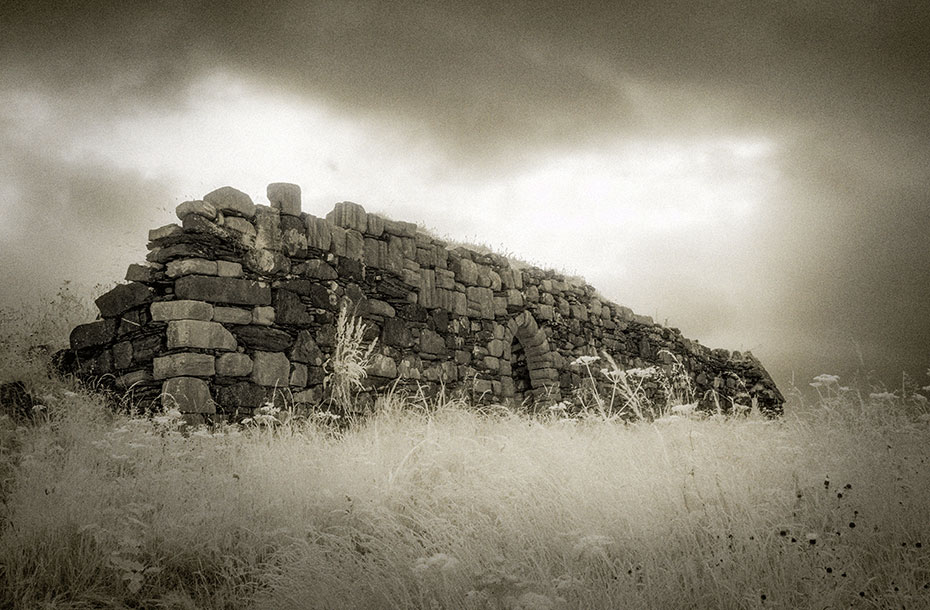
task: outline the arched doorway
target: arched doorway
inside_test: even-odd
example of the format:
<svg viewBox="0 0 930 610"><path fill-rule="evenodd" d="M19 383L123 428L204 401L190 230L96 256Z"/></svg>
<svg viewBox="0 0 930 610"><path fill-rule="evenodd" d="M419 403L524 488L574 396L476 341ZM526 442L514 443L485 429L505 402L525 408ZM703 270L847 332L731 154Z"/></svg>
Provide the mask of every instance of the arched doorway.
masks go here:
<svg viewBox="0 0 930 610"><path fill-rule="evenodd" d="M511 374L506 381L513 390L513 398L517 404L553 403L561 400L558 379L558 375L545 331L539 327L530 311L524 311L510 320L507 327L505 337L508 348L505 356L509 358Z"/></svg>
<svg viewBox="0 0 930 610"><path fill-rule="evenodd" d="M526 352L518 337L514 335L510 348L511 376L513 380L514 396L513 396L515 404L522 405L526 403L528 398L531 402L533 398L531 380L526 357Z"/></svg>

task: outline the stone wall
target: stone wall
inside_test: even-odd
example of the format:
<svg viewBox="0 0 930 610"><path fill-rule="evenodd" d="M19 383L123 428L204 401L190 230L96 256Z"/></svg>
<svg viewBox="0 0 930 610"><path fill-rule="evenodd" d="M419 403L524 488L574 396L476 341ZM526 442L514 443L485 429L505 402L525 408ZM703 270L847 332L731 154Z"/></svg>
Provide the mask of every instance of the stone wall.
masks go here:
<svg viewBox="0 0 930 610"><path fill-rule="evenodd" d="M360 406L370 403L373 395L389 386L465 392L476 402L497 402L534 408L572 398L590 379L584 366L572 363L584 355L609 355L623 368L655 365L670 373L676 362L683 364L704 407L756 403L764 412L779 413L783 399L768 374L752 355L707 348L603 298L582 281L532 267L517 268L504 257L453 247L420 231L415 224L385 219L349 202L339 203L324 219L302 212L299 186L279 183L268 185L269 206L255 205L249 196L228 186L176 207L180 222L149 231L147 263L130 265L124 283L95 300L102 319L73 329L70 349L61 356L62 365L83 378L114 387L139 405L153 400L213 419L245 417L269 400L285 395L296 404L318 405L323 397L324 366L333 351L338 308L344 303L369 326L367 339L378 339ZM657 383L646 384L652 395L663 392ZM597 371L598 384L607 381Z"/></svg>

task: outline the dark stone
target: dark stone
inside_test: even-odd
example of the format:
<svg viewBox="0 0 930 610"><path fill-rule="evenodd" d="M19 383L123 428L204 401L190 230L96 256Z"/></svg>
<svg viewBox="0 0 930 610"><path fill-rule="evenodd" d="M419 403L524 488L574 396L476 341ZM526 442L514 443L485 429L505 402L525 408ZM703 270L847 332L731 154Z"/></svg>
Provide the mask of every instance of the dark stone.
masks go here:
<svg viewBox="0 0 930 610"><path fill-rule="evenodd" d="M175 293L178 298L204 301L216 303L226 303L248 305L271 305L271 290L269 286L263 286L259 282L245 279L205 276L190 275L179 278L175 283Z"/></svg>
<svg viewBox="0 0 930 610"><path fill-rule="evenodd" d="M75 327L70 334L70 344L71 348L76 350L105 345L112 341L115 336L116 326L116 321L112 319L101 320Z"/></svg>
<svg viewBox="0 0 930 610"><path fill-rule="evenodd" d="M296 341L289 355L291 361L303 363L319 367L323 364L323 355L311 333L307 330L303 330L298 333Z"/></svg>
<svg viewBox="0 0 930 610"><path fill-rule="evenodd" d="M198 214L187 214L182 221L182 225L185 232L211 235L220 239L229 240L233 239L232 235L225 229L217 225L208 219Z"/></svg>
<svg viewBox="0 0 930 610"><path fill-rule="evenodd" d="M339 276L346 279L350 279L358 281L364 281L364 267L363 262L345 257L339 257L336 268Z"/></svg>
<svg viewBox="0 0 930 610"><path fill-rule="evenodd" d="M325 372L323 368L318 366L308 366L308 380L307 385L310 386L318 385L323 383L325 376Z"/></svg>
<svg viewBox="0 0 930 610"><path fill-rule="evenodd" d="M410 322L419 323L426 323L428 319L429 313L427 309L417 304L399 304L394 306L395 308L397 317Z"/></svg>
<svg viewBox="0 0 930 610"><path fill-rule="evenodd" d="M162 338L161 334L156 334L137 338L132 341L132 360L136 363L143 363L151 361L159 352L163 351Z"/></svg>
<svg viewBox="0 0 930 610"><path fill-rule="evenodd" d="M235 384L216 388L216 402L227 408L257 408L263 405L268 394L268 390L256 384L248 382L241 382Z"/></svg>
<svg viewBox="0 0 930 610"><path fill-rule="evenodd" d="M429 314L428 324L428 328L440 333L446 333L448 330L449 320L449 316L447 311L440 309L435 309Z"/></svg>
<svg viewBox="0 0 930 610"><path fill-rule="evenodd" d="M284 289L305 297L309 296L314 283L306 279L295 279L291 280L285 280L274 282L274 288L282 288Z"/></svg>
<svg viewBox="0 0 930 610"><path fill-rule="evenodd" d="M121 337L135 333L141 330L148 321L148 315L142 310L138 309L126 312L120 317L117 335Z"/></svg>
<svg viewBox="0 0 930 610"><path fill-rule="evenodd" d="M391 275L383 274L381 279L377 284L377 291L382 295L390 299L405 301L408 295L414 291L414 287Z"/></svg>
<svg viewBox="0 0 930 610"><path fill-rule="evenodd" d="M319 284L311 284L308 296L313 306L318 308L332 310L336 310L336 301L335 296L330 293L326 287Z"/></svg>
<svg viewBox="0 0 930 610"><path fill-rule="evenodd" d="M388 318L384 320L383 327L381 334L381 342L385 345L403 348L410 348L413 344L412 334L407 324L404 320L397 318Z"/></svg>
<svg viewBox="0 0 930 610"><path fill-rule="evenodd" d="M177 258L212 258L212 252L200 245L185 243L179 243L172 245L163 247L153 250L147 254L146 260L163 264Z"/></svg>
<svg viewBox="0 0 930 610"><path fill-rule="evenodd" d="M274 291L273 300L275 311L275 323L280 325L291 326L310 326L313 322L313 316L307 312L307 308L297 294L288 290L279 289Z"/></svg>
<svg viewBox="0 0 930 610"><path fill-rule="evenodd" d="M282 330L263 326L257 326L250 325L246 326L232 326L230 329L240 343L251 349L273 352L282 352L286 350L294 344L294 339L286 332Z"/></svg>
<svg viewBox="0 0 930 610"><path fill-rule="evenodd" d="M103 318L118 316L123 312L153 300L154 292L148 287L140 283L132 282L127 284L121 284L96 299L95 302Z"/></svg>

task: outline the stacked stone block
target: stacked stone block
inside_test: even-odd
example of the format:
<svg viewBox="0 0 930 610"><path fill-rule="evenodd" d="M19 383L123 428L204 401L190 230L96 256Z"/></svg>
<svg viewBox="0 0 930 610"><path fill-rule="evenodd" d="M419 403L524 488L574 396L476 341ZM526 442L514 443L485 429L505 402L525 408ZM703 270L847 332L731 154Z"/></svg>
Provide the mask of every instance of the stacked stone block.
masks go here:
<svg viewBox="0 0 930 610"><path fill-rule="evenodd" d="M212 419L245 417L269 401L286 400L315 406L323 397L324 366L334 348L336 315L343 304L366 321L369 339L379 339L366 380L369 398L388 386L466 391L475 401L538 404L569 398L585 381L586 370L571 363L580 355L609 354L624 367L654 365L670 369L675 357L685 366L700 395L736 399L742 392L766 411L779 411L783 399L765 371L751 355L711 350L603 298L582 281L532 267L518 268L501 256L450 247L410 224L367 213L358 203L340 202L323 218L302 212L299 186L277 182L268 186L269 206L255 205L247 194L226 186L176 208L180 223L150 230L147 263L129 266L124 283L97 299L101 320L74 328L66 361L79 376L104 381L138 398Z"/></svg>

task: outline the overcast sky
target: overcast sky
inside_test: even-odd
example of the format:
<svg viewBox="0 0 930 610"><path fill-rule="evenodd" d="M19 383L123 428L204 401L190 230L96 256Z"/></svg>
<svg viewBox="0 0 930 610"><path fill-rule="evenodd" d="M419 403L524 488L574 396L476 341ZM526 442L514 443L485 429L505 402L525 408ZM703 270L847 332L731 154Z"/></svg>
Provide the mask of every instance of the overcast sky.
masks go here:
<svg viewBox="0 0 930 610"><path fill-rule="evenodd" d="M265 184L281 180L302 185L305 211L322 217L336 201L351 200L392 217L421 223L443 237L482 243L537 264L584 276L608 298L671 325L708 346L753 350L785 390L793 371L804 385L817 373L848 374L863 364L894 384L906 369L926 385L930 354L930 7L925 1L650 2L619 9L620 3L536 2L292 2L0 2L0 285L4 304L35 290L53 292L66 278L86 287L121 279L128 264L144 258L147 229L174 222L174 206L229 183L265 204Z"/></svg>

